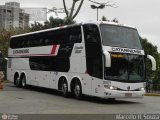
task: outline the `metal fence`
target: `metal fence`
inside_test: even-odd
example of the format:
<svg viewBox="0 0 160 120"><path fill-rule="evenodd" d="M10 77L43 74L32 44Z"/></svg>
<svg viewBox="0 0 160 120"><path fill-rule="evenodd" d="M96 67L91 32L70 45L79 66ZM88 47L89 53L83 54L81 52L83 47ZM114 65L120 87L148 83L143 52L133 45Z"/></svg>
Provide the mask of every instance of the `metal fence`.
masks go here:
<svg viewBox="0 0 160 120"><path fill-rule="evenodd" d="M7 78L7 62L4 58L0 58L0 71L3 71L4 75L4 80L8 79Z"/></svg>
<svg viewBox="0 0 160 120"><path fill-rule="evenodd" d="M146 92L151 93L160 93L160 83L151 83L150 85L146 86Z"/></svg>

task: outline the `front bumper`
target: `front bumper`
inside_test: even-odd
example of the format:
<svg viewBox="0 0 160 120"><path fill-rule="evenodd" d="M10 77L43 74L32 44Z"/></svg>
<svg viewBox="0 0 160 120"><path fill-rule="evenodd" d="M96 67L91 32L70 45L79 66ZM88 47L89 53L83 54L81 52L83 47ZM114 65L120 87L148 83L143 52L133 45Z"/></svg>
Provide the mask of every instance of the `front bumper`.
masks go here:
<svg viewBox="0 0 160 120"><path fill-rule="evenodd" d="M144 94L145 94L145 90L143 91L125 91L113 90L105 89L104 93L103 94L103 98L143 98Z"/></svg>

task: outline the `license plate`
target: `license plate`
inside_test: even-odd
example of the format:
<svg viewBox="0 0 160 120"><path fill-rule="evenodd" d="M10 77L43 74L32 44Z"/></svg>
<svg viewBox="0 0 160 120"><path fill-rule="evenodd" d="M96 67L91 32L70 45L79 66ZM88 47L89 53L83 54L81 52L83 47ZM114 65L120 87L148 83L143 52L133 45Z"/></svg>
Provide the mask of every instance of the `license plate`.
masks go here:
<svg viewBox="0 0 160 120"><path fill-rule="evenodd" d="M132 93L125 93L126 98L127 97L131 97L132 95Z"/></svg>

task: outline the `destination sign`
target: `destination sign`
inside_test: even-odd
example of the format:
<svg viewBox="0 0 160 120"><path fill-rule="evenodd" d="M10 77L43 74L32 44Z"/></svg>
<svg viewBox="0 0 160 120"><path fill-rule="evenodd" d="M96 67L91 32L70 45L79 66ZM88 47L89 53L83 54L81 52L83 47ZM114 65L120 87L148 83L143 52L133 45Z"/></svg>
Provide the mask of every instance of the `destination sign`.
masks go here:
<svg viewBox="0 0 160 120"><path fill-rule="evenodd" d="M134 54L142 54L142 51L140 50L135 49L123 48L116 47L112 47L112 51L115 52L129 53Z"/></svg>

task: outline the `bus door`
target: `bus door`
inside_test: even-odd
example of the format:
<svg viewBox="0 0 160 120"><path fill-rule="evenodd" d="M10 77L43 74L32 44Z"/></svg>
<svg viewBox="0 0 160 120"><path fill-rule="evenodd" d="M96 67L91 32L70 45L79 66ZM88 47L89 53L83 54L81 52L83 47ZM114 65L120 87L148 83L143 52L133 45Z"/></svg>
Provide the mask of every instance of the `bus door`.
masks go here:
<svg viewBox="0 0 160 120"><path fill-rule="evenodd" d="M99 31L98 26L92 24L88 24L83 26L84 32L85 43L86 55L86 62L87 72L89 75L91 79L91 87L92 95L98 94L100 90L102 83L103 76L102 57L102 51L100 35Z"/></svg>

